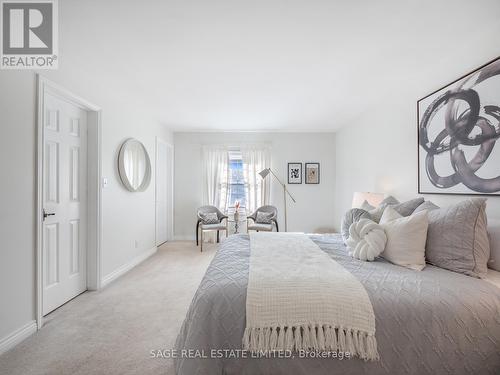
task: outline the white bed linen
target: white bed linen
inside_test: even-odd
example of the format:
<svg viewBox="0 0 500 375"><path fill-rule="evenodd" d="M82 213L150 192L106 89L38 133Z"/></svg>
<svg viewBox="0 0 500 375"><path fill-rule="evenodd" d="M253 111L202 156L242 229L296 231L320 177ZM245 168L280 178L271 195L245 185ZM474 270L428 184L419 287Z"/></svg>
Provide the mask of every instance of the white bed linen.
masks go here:
<svg viewBox="0 0 500 375"><path fill-rule="evenodd" d="M500 271L496 271L492 269L488 269L487 273L487 277L482 280L484 280L500 288Z"/></svg>

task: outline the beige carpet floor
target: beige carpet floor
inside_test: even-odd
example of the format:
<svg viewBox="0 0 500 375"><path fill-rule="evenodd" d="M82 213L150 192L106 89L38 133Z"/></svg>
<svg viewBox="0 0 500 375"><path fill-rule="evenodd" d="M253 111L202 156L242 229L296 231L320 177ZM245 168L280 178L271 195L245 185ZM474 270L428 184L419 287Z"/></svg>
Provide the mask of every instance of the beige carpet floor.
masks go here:
<svg viewBox="0 0 500 375"><path fill-rule="evenodd" d="M172 348L192 298L216 250L216 245L206 245L202 254L192 242L172 242L162 246L156 254L99 292L86 292L48 315L44 327L34 335L0 357L0 374L17 375L45 374L49 375L68 374L121 374L174 374L172 360L149 357L151 350Z"/></svg>

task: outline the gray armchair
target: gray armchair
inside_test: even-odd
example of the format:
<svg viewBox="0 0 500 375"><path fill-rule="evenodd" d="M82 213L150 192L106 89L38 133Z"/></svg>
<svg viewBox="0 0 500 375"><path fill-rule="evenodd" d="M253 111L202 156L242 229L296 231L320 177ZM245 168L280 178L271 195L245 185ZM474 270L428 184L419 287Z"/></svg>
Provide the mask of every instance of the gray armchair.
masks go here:
<svg viewBox="0 0 500 375"><path fill-rule="evenodd" d="M273 206L269 205L265 205L260 207L251 215L246 218L248 219L247 226L247 232L251 230L260 231L273 231L273 223L276 228L276 231L279 232L279 229L277 219L277 208ZM263 223L256 223L257 217L257 212L271 213L271 224ZM251 224L250 220L254 221Z"/></svg>
<svg viewBox="0 0 500 375"><path fill-rule="evenodd" d="M199 232L201 232L201 247L200 251L204 250L203 249L203 233L206 231L217 231L217 242L219 242L219 231L223 229L226 233L226 238L228 235L228 217L221 212L218 208L214 206L207 205L198 208L197 211L196 237L196 244L198 247L199 241ZM216 213L218 218L219 223L209 224L203 224L202 216L208 213ZM225 218L226 222L222 223Z"/></svg>

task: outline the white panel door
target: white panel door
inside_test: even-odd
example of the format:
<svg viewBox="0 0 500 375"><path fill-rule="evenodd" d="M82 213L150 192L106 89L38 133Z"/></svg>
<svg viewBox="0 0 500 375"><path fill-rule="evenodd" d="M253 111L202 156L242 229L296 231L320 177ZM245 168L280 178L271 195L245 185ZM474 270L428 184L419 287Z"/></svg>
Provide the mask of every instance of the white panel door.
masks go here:
<svg viewBox="0 0 500 375"><path fill-rule="evenodd" d="M173 206L173 154L172 147L160 139L157 139L156 150L156 245L158 246L171 239L173 218L172 212Z"/></svg>
<svg viewBox="0 0 500 375"><path fill-rule="evenodd" d="M43 265L43 316L86 290L87 220L87 112L79 107L55 96L46 94L43 106L44 115L43 188L43 200L44 216L42 237L43 241L42 251Z"/></svg>

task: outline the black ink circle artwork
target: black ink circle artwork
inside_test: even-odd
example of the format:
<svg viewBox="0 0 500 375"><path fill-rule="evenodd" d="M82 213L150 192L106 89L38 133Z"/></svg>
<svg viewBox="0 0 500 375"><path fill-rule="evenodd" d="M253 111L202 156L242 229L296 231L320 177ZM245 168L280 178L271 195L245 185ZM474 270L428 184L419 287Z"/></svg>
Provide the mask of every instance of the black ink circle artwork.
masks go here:
<svg viewBox="0 0 500 375"><path fill-rule="evenodd" d="M500 151L497 142L500 137L500 60L499 58L442 89L420 100L418 104L419 166L419 193L470 194L500 194ZM442 173L446 169L449 173Z"/></svg>

